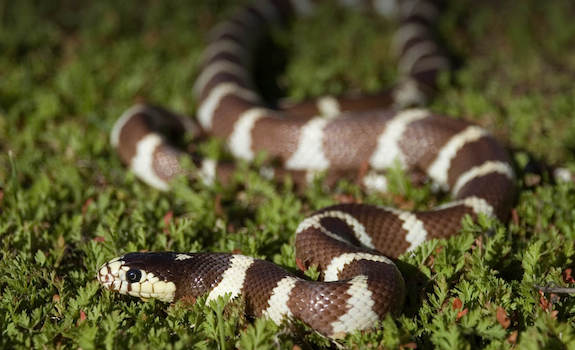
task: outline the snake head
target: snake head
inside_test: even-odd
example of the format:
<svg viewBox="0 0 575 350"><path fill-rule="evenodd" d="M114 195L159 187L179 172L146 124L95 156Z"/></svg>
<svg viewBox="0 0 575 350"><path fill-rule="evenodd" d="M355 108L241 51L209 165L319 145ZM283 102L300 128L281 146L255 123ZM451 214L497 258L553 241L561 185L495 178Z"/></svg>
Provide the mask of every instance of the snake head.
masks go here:
<svg viewBox="0 0 575 350"><path fill-rule="evenodd" d="M115 258L102 265L98 272L97 277L98 281L107 289L118 292L122 294L134 296L147 300L151 298L155 298L167 302L173 302L177 285L169 279L170 270L163 269L166 262L174 260L170 253L130 253L119 257Z"/></svg>

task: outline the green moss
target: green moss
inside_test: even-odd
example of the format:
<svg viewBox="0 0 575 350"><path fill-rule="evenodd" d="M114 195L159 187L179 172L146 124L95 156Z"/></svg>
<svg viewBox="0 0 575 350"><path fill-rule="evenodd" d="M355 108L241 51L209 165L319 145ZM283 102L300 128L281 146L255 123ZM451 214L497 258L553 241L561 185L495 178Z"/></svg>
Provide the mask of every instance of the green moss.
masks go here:
<svg viewBox="0 0 575 350"><path fill-rule="evenodd" d="M336 201L335 194L350 194L363 202L391 205L394 197L362 193L354 185L343 183L330 192L318 184L297 195L289 184L277 185L260 177L255 167L244 166L231 187L179 186L172 193L160 193L139 182L123 167L108 142L108 132L119 114L140 97L192 115L196 107L191 92L207 31L232 8L234 1L148 1L137 3L106 0L79 5L68 1L0 1L0 271L0 348L260 348L325 347L331 343L300 324L281 328L266 320L245 320L238 302L208 306L202 298L195 305L146 303L99 289L94 277L98 265L126 251L151 250L208 251L239 251L295 269L293 232L306 213ZM487 220L465 224L460 237L427 243L401 260L416 267L427 280L399 318L386 318L377 331L353 334L340 342L344 347L427 348L562 348L575 346L573 297L540 295L534 286L565 285L561 273L573 264L575 231L575 188L571 185L552 185L544 182L534 189L521 184L514 222L498 223ZM522 165L530 156L574 167L575 128L574 117L575 89L572 83L575 66L574 5L571 1L480 2L448 0L438 27L448 49L462 63L458 69L442 78L441 89L430 107L437 112L468 118L487 127L514 149ZM292 30L274 35L288 56L286 68L274 80L293 100L350 90L374 91L391 85L397 75L388 48L392 24L323 5L318 16L296 22ZM400 171L389 174L394 193L415 208L430 207L439 200L428 187L414 188ZM199 146L203 152L221 156L221 144L211 141ZM510 322L504 326L497 319L498 308L503 308Z"/></svg>

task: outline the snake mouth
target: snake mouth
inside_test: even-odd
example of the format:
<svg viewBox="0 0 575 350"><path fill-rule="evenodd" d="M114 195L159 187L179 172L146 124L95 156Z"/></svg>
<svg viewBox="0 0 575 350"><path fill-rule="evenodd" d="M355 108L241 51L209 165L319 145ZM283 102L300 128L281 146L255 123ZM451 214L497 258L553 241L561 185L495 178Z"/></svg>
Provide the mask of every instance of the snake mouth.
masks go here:
<svg viewBox="0 0 575 350"><path fill-rule="evenodd" d="M117 292L121 294L139 297L145 300L155 298L167 302L172 302L174 298L176 289L176 285L170 281L163 281L153 274L140 269L134 269L127 265L122 256L111 260L100 267L97 274L97 280L106 289Z"/></svg>

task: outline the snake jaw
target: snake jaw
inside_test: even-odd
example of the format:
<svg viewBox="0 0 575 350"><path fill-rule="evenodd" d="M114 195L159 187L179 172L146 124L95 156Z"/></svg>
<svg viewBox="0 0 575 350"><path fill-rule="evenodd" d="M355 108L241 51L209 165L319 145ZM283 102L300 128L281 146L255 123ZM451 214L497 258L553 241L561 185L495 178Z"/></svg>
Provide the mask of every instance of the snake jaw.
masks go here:
<svg viewBox="0 0 575 350"><path fill-rule="evenodd" d="M175 296L176 286L172 281L163 281L153 274L140 269L132 269L121 256L111 260L101 266L98 271L97 278L100 284L102 284L106 289L117 292L121 294L138 297L145 301L155 298L165 302L172 302ZM136 270L139 277L137 281L130 280L129 273Z"/></svg>

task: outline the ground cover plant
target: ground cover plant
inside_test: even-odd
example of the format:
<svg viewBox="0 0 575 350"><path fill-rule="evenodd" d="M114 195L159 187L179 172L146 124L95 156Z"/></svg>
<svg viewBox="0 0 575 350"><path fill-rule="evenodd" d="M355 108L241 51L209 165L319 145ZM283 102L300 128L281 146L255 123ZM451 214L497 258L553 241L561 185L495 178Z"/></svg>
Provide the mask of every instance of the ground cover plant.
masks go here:
<svg viewBox="0 0 575 350"><path fill-rule="evenodd" d="M367 194L348 182L328 190L318 183L298 195L289 184L279 185L259 177L256 166L243 165L231 186L176 185L176 190L164 194L141 183L123 167L108 141L108 133L117 116L135 101L146 100L192 115L196 107L191 91L207 31L236 5L238 1L41 1L0 1L0 348L282 348L291 349L327 347L424 349L513 348L575 348L575 303L572 295L542 292L536 287L571 286L575 235L575 185L553 183L547 177L527 172L533 159L575 167L575 22L575 4L571 1L447 1L437 28L446 47L456 61L456 70L442 77L440 90L429 108L444 114L470 119L490 130L511 149L517 165L520 192L510 222L466 222L460 235L448 240L429 242L400 259L420 271L425 281L410 293L406 310L399 318L387 318L376 331L352 334L334 344L300 324L281 328L266 320L246 320L241 311L241 299L226 306L224 300L209 305L201 298L196 304L147 302L103 291L94 278L99 265L127 251L157 250L237 252L273 261L295 271L293 233L300 219L317 208L347 200L412 209L428 208L446 198L434 197L428 187L414 188L400 171L390 172L391 195ZM286 58L269 65L285 65L274 81L288 97L299 99L349 90L375 91L391 84L395 77L393 58L387 53L392 25L376 18L325 6L313 17L296 21L289 31L274 33L275 42ZM221 144L212 140L198 145L204 153L224 157Z"/></svg>

